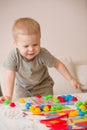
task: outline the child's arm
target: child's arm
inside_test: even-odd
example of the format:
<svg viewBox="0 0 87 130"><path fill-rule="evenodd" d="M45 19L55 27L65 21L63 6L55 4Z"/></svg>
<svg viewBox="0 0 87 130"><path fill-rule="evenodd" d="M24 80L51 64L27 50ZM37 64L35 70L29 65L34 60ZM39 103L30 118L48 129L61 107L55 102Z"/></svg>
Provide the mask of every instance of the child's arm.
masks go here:
<svg viewBox="0 0 87 130"><path fill-rule="evenodd" d="M0 98L0 99L7 100L5 99L12 100L13 93L14 85L15 78L16 74L16 72L11 70L6 70L4 82L5 90L5 95L1 97Z"/></svg>
<svg viewBox="0 0 87 130"><path fill-rule="evenodd" d="M66 67L61 61L57 59L54 66L57 70L59 72L70 82L73 87L78 88L80 87L80 83L73 77L72 76Z"/></svg>

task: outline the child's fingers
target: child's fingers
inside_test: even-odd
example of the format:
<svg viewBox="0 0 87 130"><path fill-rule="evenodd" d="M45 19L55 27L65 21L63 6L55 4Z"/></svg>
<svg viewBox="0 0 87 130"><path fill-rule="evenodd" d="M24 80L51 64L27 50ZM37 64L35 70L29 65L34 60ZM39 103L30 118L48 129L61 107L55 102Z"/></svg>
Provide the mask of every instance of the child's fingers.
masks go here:
<svg viewBox="0 0 87 130"><path fill-rule="evenodd" d="M12 99L8 96L1 96L0 98L0 102L2 102L6 100L12 101L10 100Z"/></svg>
<svg viewBox="0 0 87 130"><path fill-rule="evenodd" d="M0 98L0 102L4 101L5 99L5 97L3 96L1 97Z"/></svg>
<svg viewBox="0 0 87 130"><path fill-rule="evenodd" d="M11 101L11 97L9 96L5 96L5 100L7 100Z"/></svg>

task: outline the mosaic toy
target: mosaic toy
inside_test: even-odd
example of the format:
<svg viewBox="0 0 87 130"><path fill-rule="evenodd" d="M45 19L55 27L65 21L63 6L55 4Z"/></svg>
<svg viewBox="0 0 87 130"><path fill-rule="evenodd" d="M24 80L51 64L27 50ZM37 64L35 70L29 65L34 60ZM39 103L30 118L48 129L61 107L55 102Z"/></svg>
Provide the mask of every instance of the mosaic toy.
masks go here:
<svg viewBox="0 0 87 130"><path fill-rule="evenodd" d="M52 114L54 111L57 115L57 116L62 114L69 113L71 111L73 111L73 109L67 106L73 104L78 101L77 97L71 95L67 95L59 96L55 97L51 95L43 96L42 98L39 94L36 98L36 100L35 98L33 103L33 99L31 103L30 102L26 102L25 105L25 109L29 110L31 112L34 114L38 115L42 114L46 116L47 113L47 116L50 112ZM21 103L23 102L20 102L21 100L18 101ZM37 105L36 103L37 101Z"/></svg>
<svg viewBox="0 0 87 130"><path fill-rule="evenodd" d="M87 100L86 100L83 102L81 101L76 97L72 95L68 94L69 95L55 96L51 95L43 96L37 95L36 97L32 97L26 100L26 98L20 98L18 102L9 102L8 100L2 101L0 101L0 106L1 104L0 110L2 111L1 114L3 114L3 110L7 116L13 118L22 118L29 119L30 115L35 116L35 115L45 117L45 120L40 120L40 118L39 117L40 122L44 124L48 127L49 127L53 130L69 130L67 129L74 130L80 129L83 130L87 130ZM4 109L4 105L8 107L6 107ZM72 107L73 106L75 107Z"/></svg>

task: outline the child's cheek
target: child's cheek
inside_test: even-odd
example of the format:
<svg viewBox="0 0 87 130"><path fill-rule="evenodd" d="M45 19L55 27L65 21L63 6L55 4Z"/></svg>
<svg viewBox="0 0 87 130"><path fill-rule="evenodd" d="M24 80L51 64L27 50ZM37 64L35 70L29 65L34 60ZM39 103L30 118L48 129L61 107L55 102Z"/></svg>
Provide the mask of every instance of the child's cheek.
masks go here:
<svg viewBox="0 0 87 130"><path fill-rule="evenodd" d="M21 49L20 52L21 54L25 55L27 53L25 49Z"/></svg>

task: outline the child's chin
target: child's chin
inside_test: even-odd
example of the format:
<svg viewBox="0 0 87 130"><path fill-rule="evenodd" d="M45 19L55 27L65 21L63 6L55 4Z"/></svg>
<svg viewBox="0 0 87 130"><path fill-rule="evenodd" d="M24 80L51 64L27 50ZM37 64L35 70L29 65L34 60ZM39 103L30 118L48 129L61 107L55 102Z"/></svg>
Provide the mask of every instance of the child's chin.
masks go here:
<svg viewBox="0 0 87 130"><path fill-rule="evenodd" d="M30 57L25 57L30 60L34 59L35 56L28 56Z"/></svg>

